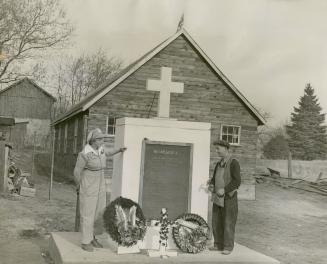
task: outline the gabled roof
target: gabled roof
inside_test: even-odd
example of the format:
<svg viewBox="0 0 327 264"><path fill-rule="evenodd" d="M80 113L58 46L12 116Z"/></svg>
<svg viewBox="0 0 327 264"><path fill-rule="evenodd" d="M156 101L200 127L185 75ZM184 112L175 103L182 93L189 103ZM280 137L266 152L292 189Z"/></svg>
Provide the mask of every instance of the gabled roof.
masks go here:
<svg viewBox="0 0 327 264"><path fill-rule="evenodd" d="M78 113L83 112L90 108L94 104L128 77L172 42L180 36L184 36L192 45L199 53L215 72L245 105L258 121L261 126L266 123L265 119L235 86L229 80L219 69L209 57L205 53L189 34L183 27L182 29L164 41L127 67L97 89L90 93L83 99L75 105L65 113L57 118L51 125L55 125L73 116Z"/></svg>
<svg viewBox="0 0 327 264"><path fill-rule="evenodd" d="M18 85L24 82L25 81L26 81L30 83L35 87L41 91L43 93L49 97L54 101L56 101L56 98L52 95L39 86L32 80L26 77L22 79L1 90L0 89L0 94Z"/></svg>

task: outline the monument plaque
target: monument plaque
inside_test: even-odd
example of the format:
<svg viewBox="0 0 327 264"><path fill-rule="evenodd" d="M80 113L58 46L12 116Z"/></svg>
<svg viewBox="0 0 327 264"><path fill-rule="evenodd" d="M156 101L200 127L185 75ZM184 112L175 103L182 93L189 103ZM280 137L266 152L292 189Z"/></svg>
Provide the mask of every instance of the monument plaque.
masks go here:
<svg viewBox="0 0 327 264"><path fill-rule="evenodd" d="M160 214L160 210L157 208L168 208L169 212L169 218L174 219L178 216L183 213L189 212L190 208L190 194L192 157L192 144L152 141L144 140L142 150L141 180L139 198L139 202L147 219L148 218L159 218Z"/></svg>

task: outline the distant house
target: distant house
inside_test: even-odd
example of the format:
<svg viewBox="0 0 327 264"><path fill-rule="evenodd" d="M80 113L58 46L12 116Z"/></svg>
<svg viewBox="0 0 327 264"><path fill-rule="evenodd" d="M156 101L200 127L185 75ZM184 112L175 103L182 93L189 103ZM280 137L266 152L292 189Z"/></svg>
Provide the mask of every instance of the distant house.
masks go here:
<svg viewBox="0 0 327 264"><path fill-rule="evenodd" d="M120 73L107 83L90 94L67 112L58 118L52 123L56 130L54 170L55 177L72 177L77 154L82 148L88 132L92 129L98 127L112 136L106 143L108 148L113 147L115 139L115 119L122 117L130 117L151 118L157 116L158 96L157 92L146 90L146 80L151 79L160 79L161 67L172 67L172 82L184 82L184 93L177 94L171 94L170 105L170 117L182 121L210 122L212 126L211 137L212 142L219 138L229 141L232 145L231 150L241 163L243 182L254 183L254 172L256 164L257 144L257 128L265 122L264 118L231 82L226 77L187 32L183 29L172 36L147 53ZM111 178L113 168L112 159L108 159L106 177ZM211 145L211 171L217 154L213 145Z"/></svg>
<svg viewBox="0 0 327 264"><path fill-rule="evenodd" d="M50 94L40 87L33 81L28 78L25 78L7 87L0 91L0 117L7 118L12 118L15 120L14 125L6 128L8 140L12 141L13 143L21 146L21 144L32 145L36 139L36 144L43 144L46 139L49 135L50 130L51 114L53 105L56 99Z"/></svg>

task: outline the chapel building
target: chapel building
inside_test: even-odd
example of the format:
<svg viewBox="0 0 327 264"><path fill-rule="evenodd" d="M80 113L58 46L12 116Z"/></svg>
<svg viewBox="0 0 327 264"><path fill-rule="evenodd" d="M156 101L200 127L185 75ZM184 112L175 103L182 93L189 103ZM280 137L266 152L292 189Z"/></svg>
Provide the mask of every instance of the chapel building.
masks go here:
<svg viewBox="0 0 327 264"><path fill-rule="evenodd" d="M112 136L106 140L106 147L113 148L115 139L115 119L124 117L153 118L157 116L159 92L146 90L146 80L153 79L161 80L161 67L167 67L172 68L171 81L184 83L184 93L171 93L170 98L170 118L176 119L180 121L206 122L211 123L211 146L210 171L212 172L217 156L213 142L217 139L227 140L231 145L231 152L240 161L242 172L242 182L246 185L254 185L254 174L256 165L257 143L257 128L265 123L264 119L255 108L227 78L194 40L185 29L182 29L161 43L90 94L64 114L57 118L52 124L55 130L54 178L73 178L73 171L78 153L82 149L89 131L97 127ZM112 158L108 158L107 163L106 177L109 181L112 176L113 166Z"/></svg>

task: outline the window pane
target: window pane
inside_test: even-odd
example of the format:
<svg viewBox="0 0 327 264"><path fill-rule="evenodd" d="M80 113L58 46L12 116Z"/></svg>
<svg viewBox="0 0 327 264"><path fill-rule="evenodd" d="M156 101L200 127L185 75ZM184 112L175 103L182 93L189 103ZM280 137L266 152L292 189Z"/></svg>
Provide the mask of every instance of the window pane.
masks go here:
<svg viewBox="0 0 327 264"><path fill-rule="evenodd" d="M114 127L112 126L108 126L108 132L106 132L110 135L114 135Z"/></svg>
<svg viewBox="0 0 327 264"><path fill-rule="evenodd" d="M228 135L227 137L227 141L230 143L232 143L232 135Z"/></svg>
<svg viewBox="0 0 327 264"><path fill-rule="evenodd" d="M232 134L233 132L233 128L234 127L230 126L228 128L228 134Z"/></svg>
<svg viewBox="0 0 327 264"><path fill-rule="evenodd" d="M114 125L115 123L115 118L111 117L109 117L108 120L108 125Z"/></svg>
<svg viewBox="0 0 327 264"><path fill-rule="evenodd" d="M237 134L238 136L239 131L239 127L234 127L234 134Z"/></svg>
<svg viewBox="0 0 327 264"><path fill-rule="evenodd" d="M228 141L227 140L227 135L222 135L222 140Z"/></svg>
<svg viewBox="0 0 327 264"><path fill-rule="evenodd" d="M223 134L225 134L227 133L227 127L225 126L223 126L223 132L222 130Z"/></svg>

